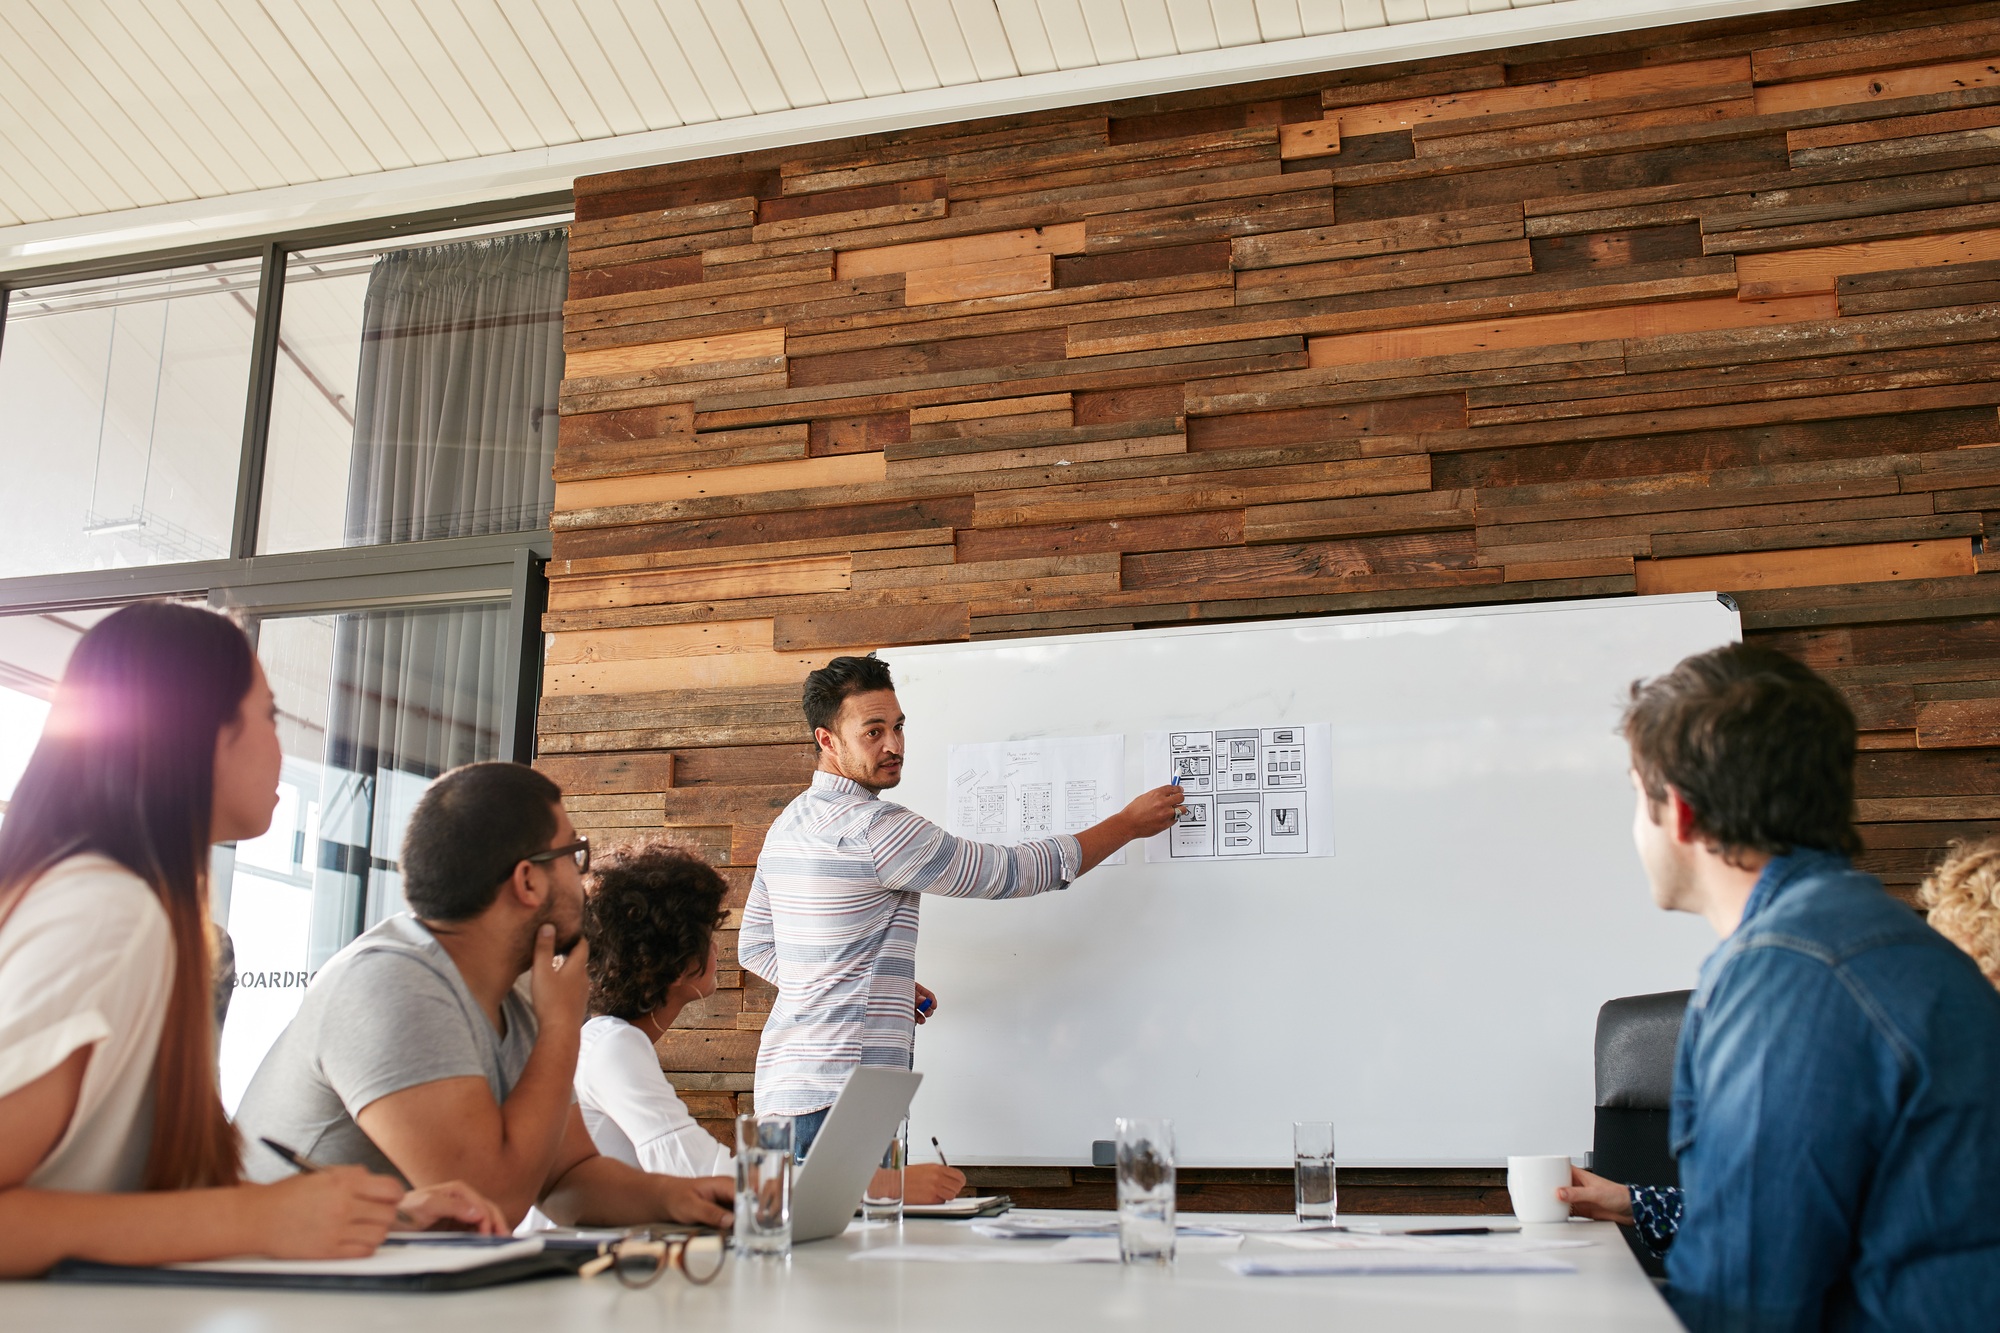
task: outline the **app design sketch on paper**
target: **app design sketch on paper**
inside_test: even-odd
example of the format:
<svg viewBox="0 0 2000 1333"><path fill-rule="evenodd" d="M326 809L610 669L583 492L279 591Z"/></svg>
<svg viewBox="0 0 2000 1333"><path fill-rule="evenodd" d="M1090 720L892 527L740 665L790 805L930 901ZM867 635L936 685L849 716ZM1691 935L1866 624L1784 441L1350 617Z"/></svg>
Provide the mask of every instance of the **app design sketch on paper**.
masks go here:
<svg viewBox="0 0 2000 1333"><path fill-rule="evenodd" d="M1150 846L1148 860L1187 860L1325 855L1316 846L1311 826L1309 773L1326 771L1323 763L1309 763L1308 750L1326 745L1324 727L1278 726L1155 733L1148 737L1148 755L1163 747L1171 772L1186 793L1184 812L1167 835Z"/></svg>
<svg viewBox="0 0 2000 1333"><path fill-rule="evenodd" d="M955 835L1011 845L1026 839L1082 831L1117 811L1124 803L1124 737L1110 736L1047 738L951 745L949 752L947 830Z"/></svg>

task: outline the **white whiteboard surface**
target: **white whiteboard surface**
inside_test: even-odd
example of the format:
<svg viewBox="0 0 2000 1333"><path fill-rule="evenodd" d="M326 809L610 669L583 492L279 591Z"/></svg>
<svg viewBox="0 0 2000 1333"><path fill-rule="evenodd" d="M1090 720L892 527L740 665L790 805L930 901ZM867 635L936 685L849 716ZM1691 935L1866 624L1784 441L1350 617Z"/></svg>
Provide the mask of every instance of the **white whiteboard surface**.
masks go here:
<svg viewBox="0 0 2000 1333"><path fill-rule="evenodd" d="M1165 780L1140 771L1147 730L1251 725L1271 716L1332 724L1334 857L1242 865L1215 863L1106 865L1064 891L1008 903L925 897L916 975L939 994L939 1015L917 1032L916 1067L927 1075L912 1110L915 1144L937 1136L954 1163L1080 1165L1119 1115L1173 1117L1183 1166L1289 1166L1292 1120L1334 1119L1344 1163L1492 1163L1511 1153L1586 1153L1593 1133L1593 1022L1607 998L1689 987L1714 939L1704 921L1654 908L1630 839L1633 797L1616 722L1630 682L1741 636L1737 613L1710 593L907 647L886 651L909 722L906 779L889 797L942 823L950 744L1124 732L1129 794Z"/></svg>

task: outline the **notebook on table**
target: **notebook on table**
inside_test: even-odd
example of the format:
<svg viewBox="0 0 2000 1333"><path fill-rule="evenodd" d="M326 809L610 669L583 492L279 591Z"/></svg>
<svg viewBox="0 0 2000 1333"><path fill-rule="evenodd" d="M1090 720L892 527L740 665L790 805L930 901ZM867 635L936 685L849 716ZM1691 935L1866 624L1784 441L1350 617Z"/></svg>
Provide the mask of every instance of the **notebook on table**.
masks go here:
<svg viewBox="0 0 2000 1333"><path fill-rule="evenodd" d="M325 1260L232 1259L157 1266L129 1266L77 1260L63 1260L48 1274L49 1281L122 1285L215 1286L241 1288L416 1292L465 1290L541 1277L573 1274L587 1255L546 1247L540 1238L482 1238L447 1236L436 1241L391 1241L366 1258Z"/></svg>

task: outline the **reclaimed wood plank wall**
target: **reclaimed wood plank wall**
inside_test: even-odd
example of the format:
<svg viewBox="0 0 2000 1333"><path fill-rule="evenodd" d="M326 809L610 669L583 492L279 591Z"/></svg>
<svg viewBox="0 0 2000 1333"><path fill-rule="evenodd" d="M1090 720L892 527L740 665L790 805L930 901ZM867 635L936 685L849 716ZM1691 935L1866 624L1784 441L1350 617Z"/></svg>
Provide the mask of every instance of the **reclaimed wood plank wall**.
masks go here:
<svg viewBox="0 0 2000 1333"><path fill-rule="evenodd" d="M1800 656L1845 688L1866 729L1861 808L1871 869L1906 891L1949 839L2000 828L2000 564L1981 547L2000 494L2000 4L1941 7L1885 0L912 131L585 179L577 182L539 762L569 790L576 823L601 843L670 835L722 865L741 902L765 830L813 764L796 699L803 673L836 653L899 644L1394 608L1717 588L1737 593L1750 635ZM716 1129L747 1099L755 1044L772 995L725 950L723 988L661 1043L663 1064Z"/></svg>

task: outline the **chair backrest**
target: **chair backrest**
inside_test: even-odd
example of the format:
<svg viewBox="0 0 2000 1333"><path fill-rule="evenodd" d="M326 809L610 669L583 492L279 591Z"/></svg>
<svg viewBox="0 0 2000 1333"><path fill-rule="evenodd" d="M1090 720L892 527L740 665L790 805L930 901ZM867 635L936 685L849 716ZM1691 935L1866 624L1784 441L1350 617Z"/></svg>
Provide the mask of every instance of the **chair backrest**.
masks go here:
<svg viewBox="0 0 2000 1333"><path fill-rule="evenodd" d="M1595 1032L1596 1104L1601 1107L1666 1111L1671 1105L1674 1059L1681 1024L1691 992L1683 990L1608 1000L1600 1009Z"/></svg>

